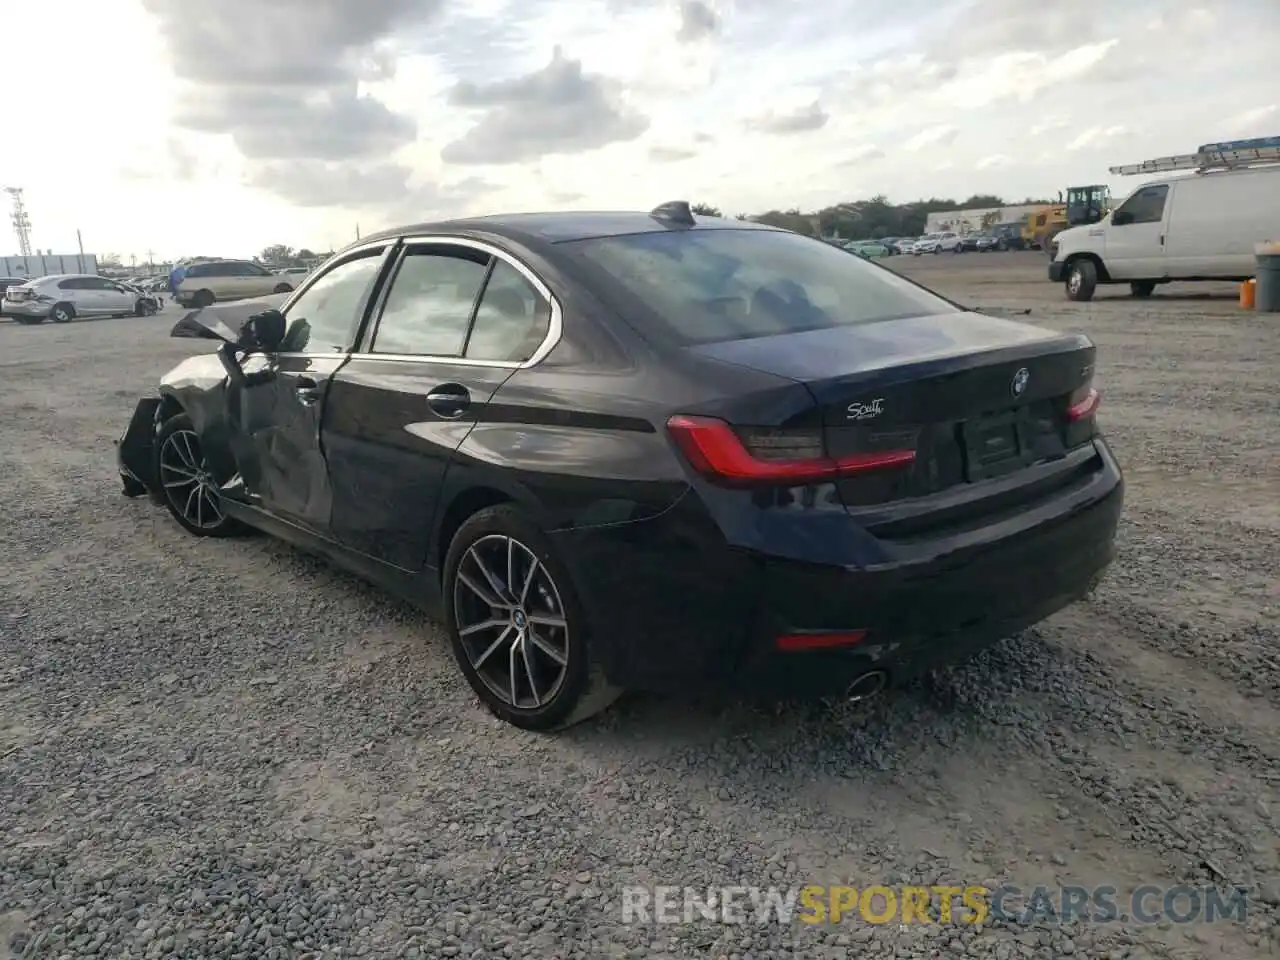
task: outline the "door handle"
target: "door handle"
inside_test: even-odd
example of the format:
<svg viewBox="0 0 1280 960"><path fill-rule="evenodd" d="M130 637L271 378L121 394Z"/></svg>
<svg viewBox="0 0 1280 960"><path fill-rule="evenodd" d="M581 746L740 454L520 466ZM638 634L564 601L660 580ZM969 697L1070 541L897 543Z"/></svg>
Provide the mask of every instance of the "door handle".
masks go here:
<svg viewBox="0 0 1280 960"><path fill-rule="evenodd" d="M456 419L462 416L470 406L471 398L469 392L462 386L458 384L445 384L431 391L427 396L427 404L434 413L444 419Z"/></svg>
<svg viewBox="0 0 1280 960"><path fill-rule="evenodd" d="M307 406L315 404L318 400L320 396L320 389L318 384L312 379L308 377L301 377L297 379L295 387L295 394L300 403Z"/></svg>

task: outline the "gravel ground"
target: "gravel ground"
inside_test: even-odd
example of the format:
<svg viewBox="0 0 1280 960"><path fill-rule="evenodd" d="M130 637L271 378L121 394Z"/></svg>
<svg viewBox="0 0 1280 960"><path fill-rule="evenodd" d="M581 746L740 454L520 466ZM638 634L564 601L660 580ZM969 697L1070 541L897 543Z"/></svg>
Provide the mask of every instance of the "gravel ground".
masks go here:
<svg viewBox="0 0 1280 960"><path fill-rule="evenodd" d="M468 693L435 626L362 584L267 538L215 543L186 537L159 509L120 497L111 448L137 396L198 343L165 338L171 316L0 330L0 813L0 955L40 957L737 957L1259 957L1280 948L1280 548L1280 413L1276 391L1278 320L1237 311L1230 291L1168 288L1145 303L1105 292L1091 305L1068 304L1035 253L898 260L893 266L975 306L1032 307L1032 320L1095 337L1105 395L1102 417L1130 483L1118 564L1095 598L953 670L861 708L625 699L604 717L551 739L497 724ZM1112 885L1229 883L1252 892L1245 923L987 923L980 929L943 925L623 924L624 885L773 885L907 883Z"/></svg>

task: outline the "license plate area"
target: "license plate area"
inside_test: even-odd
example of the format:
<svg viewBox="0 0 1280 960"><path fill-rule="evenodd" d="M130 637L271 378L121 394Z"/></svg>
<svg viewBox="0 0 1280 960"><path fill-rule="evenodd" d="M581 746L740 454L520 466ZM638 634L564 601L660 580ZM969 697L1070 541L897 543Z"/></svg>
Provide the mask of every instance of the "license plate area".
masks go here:
<svg viewBox="0 0 1280 960"><path fill-rule="evenodd" d="M970 482L1007 474L1023 466L1030 446L1027 428L1023 418L1017 412L967 421L960 425L961 443L963 450L966 479Z"/></svg>

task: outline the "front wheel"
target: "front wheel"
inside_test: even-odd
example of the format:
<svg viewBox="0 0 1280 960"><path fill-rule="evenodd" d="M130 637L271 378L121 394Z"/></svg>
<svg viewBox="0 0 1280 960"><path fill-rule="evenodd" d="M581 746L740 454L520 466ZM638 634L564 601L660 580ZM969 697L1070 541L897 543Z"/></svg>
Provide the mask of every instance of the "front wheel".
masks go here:
<svg viewBox="0 0 1280 960"><path fill-rule="evenodd" d="M155 484L172 516L188 532L197 536L225 537L240 532L242 527L226 514L218 483L210 469L200 439L187 415L183 413L171 417L162 424L155 438Z"/></svg>
<svg viewBox="0 0 1280 960"><path fill-rule="evenodd" d="M288 293L292 291L292 287L286 283L280 283L275 286L273 293L276 294Z"/></svg>
<svg viewBox="0 0 1280 960"><path fill-rule="evenodd" d="M1083 302L1091 300L1095 291L1097 283L1097 268L1093 261L1088 259L1080 259L1071 263L1068 267L1065 285L1067 298L1072 301Z"/></svg>
<svg viewBox="0 0 1280 960"><path fill-rule="evenodd" d="M455 657L471 688L494 715L517 727L533 730L563 729L605 710L622 692L609 684L591 658L585 618L566 568L560 563L544 533L518 508L505 504L483 509L467 520L454 537L445 560L443 588L446 618Z"/></svg>
<svg viewBox="0 0 1280 960"><path fill-rule="evenodd" d="M55 305L49 317L56 323L67 323L71 321L75 314L74 308L67 304L60 303Z"/></svg>
<svg viewBox="0 0 1280 960"><path fill-rule="evenodd" d="M139 299L136 305L134 315L138 317L145 317L154 315L156 312L156 306L154 302L148 299Z"/></svg>

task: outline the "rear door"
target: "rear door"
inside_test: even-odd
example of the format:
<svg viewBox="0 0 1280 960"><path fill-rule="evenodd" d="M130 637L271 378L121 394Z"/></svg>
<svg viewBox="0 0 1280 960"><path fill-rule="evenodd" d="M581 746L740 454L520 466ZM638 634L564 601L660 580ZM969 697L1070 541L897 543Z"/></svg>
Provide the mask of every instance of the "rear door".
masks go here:
<svg viewBox="0 0 1280 960"><path fill-rule="evenodd" d="M1165 262L1166 223L1170 206L1170 184L1148 184L1135 191L1115 212L1106 233L1105 265L1112 278L1125 280L1142 279L1159 279L1165 276Z"/></svg>
<svg viewBox="0 0 1280 960"><path fill-rule="evenodd" d="M335 536L347 546L407 570L434 565L427 554L445 475L459 447L477 422L491 415L489 406L498 388L537 351L550 332L553 300L545 284L511 255L485 243L451 238L408 238L360 351L334 376L323 436L333 482Z"/></svg>

